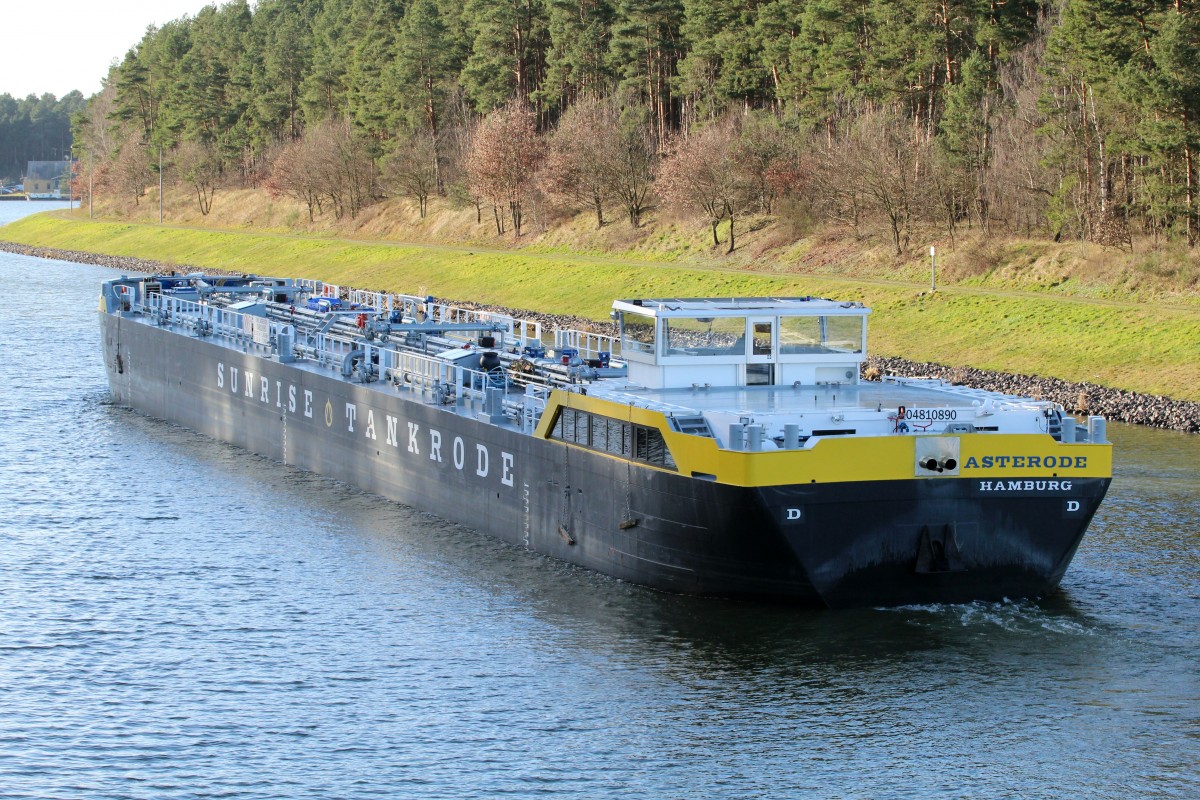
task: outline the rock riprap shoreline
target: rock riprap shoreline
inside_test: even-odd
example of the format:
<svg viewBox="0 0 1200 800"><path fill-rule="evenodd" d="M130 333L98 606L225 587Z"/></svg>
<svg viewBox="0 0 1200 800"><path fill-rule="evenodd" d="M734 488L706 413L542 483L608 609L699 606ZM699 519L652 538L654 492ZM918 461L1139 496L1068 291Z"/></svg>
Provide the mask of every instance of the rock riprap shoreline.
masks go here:
<svg viewBox="0 0 1200 800"><path fill-rule="evenodd" d="M1101 415L1110 420L1189 432L1200 432L1200 403L1110 388L1094 384L1070 382L1058 379L988 371L967 367L952 367L938 364L914 362L899 358L870 356L864 371L915 377L930 377L985 390L1055 401L1074 414Z"/></svg>
<svg viewBox="0 0 1200 800"><path fill-rule="evenodd" d="M1053 378L1012 374L881 356L869 356L863 372L869 378L884 374L913 377L929 377L996 392L1033 397L1058 402L1073 414L1099 414L1110 420L1193 433L1200 432L1200 403L1123 390L1087 383L1076 383ZM35 257L98 265L126 272L147 272L193 269L144 259L31 246L0 241L0 250ZM567 315L546 314L519 309L439 298L445 302L537 321L548 331L557 327L574 328L612 335L612 325Z"/></svg>
<svg viewBox="0 0 1200 800"><path fill-rule="evenodd" d="M180 270L178 266L137 258L117 256L33 246L0 241L0 251L10 252L26 256L102 266L125 272L135 272L152 273L160 271Z"/></svg>

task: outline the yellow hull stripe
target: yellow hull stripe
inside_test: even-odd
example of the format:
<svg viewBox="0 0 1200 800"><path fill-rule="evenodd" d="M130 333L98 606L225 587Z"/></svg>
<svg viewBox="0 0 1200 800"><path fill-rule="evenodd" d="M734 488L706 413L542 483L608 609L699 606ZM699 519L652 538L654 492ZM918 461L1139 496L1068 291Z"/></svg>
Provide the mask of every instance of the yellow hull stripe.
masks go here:
<svg viewBox="0 0 1200 800"><path fill-rule="evenodd" d="M959 440L959 476L917 475L914 435L828 437L803 450L772 450L752 452L721 450L714 439L673 432L663 413L583 395L558 391L552 394L535 435L547 439L560 405L660 430L682 476L702 475L723 484L748 487L872 481L1025 478L1110 478L1112 473L1112 447L1107 444L1062 444L1047 434L943 434ZM650 470L661 468L639 463Z"/></svg>

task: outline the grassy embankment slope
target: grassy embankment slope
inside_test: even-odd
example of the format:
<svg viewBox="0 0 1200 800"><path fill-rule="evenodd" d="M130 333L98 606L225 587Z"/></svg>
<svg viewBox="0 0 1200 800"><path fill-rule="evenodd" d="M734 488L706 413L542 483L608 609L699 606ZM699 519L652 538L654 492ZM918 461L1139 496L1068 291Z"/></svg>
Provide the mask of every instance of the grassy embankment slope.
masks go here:
<svg viewBox="0 0 1200 800"><path fill-rule="evenodd" d="M843 241L772 241L770 225L745 238L746 248L733 259L705 257L704 242L692 227L682 234L670 223L635 238L618 230L605 235L626 237L617 255L597 255L598 249L614 244L590 242L587 221L569 221L523 247L486 247L488 220L476 227L473 214L448 234L445 218L403 225L403 210L376 209L355 224L354 240L335 227L299 225L293 209L283 219L264 201L243 200L253 211L242 216L260 229L223 229L165 226L143 222L88 220L78 212L35 215L3 228L0 239L33 245L151 259L174 264L316 278L352 286L410 292L605 319L613 297L819 295L861 301L872 307L871 347L875 354L1098 384L1200 401L1200 295L1176 266L1165 276L1161 252L1142 258L1146 265L1102 271L1062 259L1062 248L1047 257L1047 243L960 246L958 256L948 258L936 294L927 293L927 262L891 259L866 246L855 259ZM474 239L470 245L432 244L430 239ZM427 243L383 241L408 234ZM237 221L219 217L203 221L233 227ZM965 263L972 258L989 262L984 270ZM462 228L477 228L465 237Z"/></svg>

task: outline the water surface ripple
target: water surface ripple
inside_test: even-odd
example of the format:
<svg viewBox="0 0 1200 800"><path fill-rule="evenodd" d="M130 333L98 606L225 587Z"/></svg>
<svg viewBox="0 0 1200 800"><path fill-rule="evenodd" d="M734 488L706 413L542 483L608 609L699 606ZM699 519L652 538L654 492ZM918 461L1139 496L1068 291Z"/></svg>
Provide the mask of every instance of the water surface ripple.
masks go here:
<svg viewBox="0 0 1200 800"><path fill-rule="evenodd" d="M463 797L694 798L1194 798L1200 795L1200 488L1200 437L1115 426L1118 477L1058 596L1033 602L822 613L653 593L508 547L435 518L109 405L98 353L96 290L104 269L0 253L0 348L0 498L0 798L459 798Z"/></svg>

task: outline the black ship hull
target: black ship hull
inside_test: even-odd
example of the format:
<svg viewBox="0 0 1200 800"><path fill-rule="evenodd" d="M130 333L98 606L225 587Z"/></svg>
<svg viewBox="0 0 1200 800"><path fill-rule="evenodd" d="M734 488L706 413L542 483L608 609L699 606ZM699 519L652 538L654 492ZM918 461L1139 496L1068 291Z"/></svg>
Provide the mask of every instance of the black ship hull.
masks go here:
<svg viewBox="0 0 1200 800"><path fill-rule="evenodd" d="M772 597L823 608L1001 599L1044 595L1056 588L1109 484L1109 478L1079 478L1047 487L1044 481L1011 481L999 495L973 479L864 481L763 487L734 486L655 469L486 422L320 372L245 353L201 339L101 313L105 361L113 401L276 460L334 478L434 514L521 547L638 584L669 591L739 597Z"/></svg>

